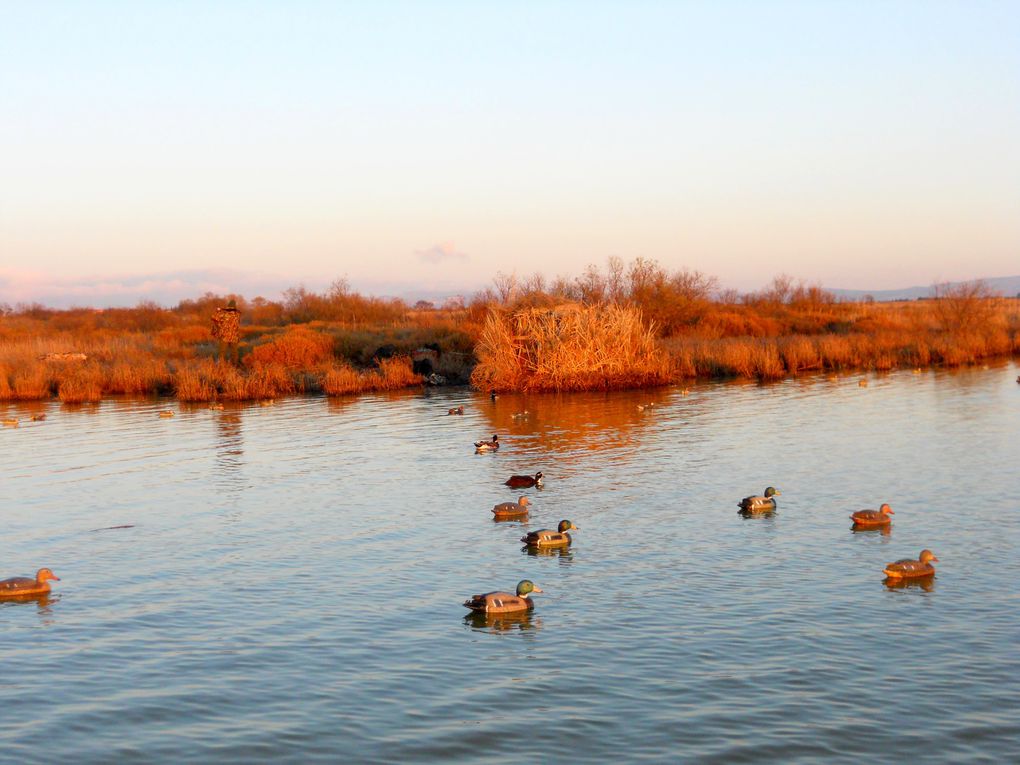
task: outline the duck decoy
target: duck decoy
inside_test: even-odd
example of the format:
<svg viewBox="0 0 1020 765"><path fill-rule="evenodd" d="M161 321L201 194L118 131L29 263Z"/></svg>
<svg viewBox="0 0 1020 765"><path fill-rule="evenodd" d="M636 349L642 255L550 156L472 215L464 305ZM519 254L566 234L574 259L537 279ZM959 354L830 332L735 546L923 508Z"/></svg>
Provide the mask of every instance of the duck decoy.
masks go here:
<svg viewBox="0 0 1020 765"><path fill-rule="evenodd" d="M499 449L500 445L498 439L498 435L494 434L491 441L478 441L473 443L477 451L482 452L495 450Z"/></svg>
<svg viewBox="0 0 1020 765"><path fill-rule="evenodd" d="M930 563L940 561L930 550L926 549L919 554L919 559L903 559L887 564L884 573L891 578L912 578L928 576L935 574L935 568Z"/></svg>
<svg viewBox="0 0 1020 765"><path fill-rule="evenodd" d="M33 414L30 418L31 421L44 421L47 415L44 413L39 413L37 414Z"/></svg>
<svg viewBox="0 0 1020 765"><path fill-rule="evenodd" d="M175 416L175 412L171 410L165 410L159 412L158 416L161 418L171 418Z"/></svg>
<svg viewBox="0 0 1020 765"><path fill-rule="evenodd" d="M527 419L529 416L528 410L523 410L523 411L512 414L512 419L517 420Z"/></svg>
<svg viewBox="0 0 1020 765"><path fill-rule="evenodd" d="M644 411L653 407L654 407L654 402L650 402L650 403L644 405L640 404L637 405L637 409L640 411Z"/></svg>
<svg viewBox="0 0 1020 765"><path fill-rule="evenodd" d="M541 589L535 586L531 580L521 580L517 585L516 594L500 591L492 592L473 596L462 604L473 611L490 614L497 613L509 613L525 611L531 611L534 607L534 603L529 596L533 593L543 593Z"/></svg>
<svg viewBox="0 0 1020 765"><path fill-rule="evenodd" d="M51 591L49 580L59 581L59 577L55 576L49 568L40 568L34 579L29 577L15 577L0 581L0 599L7 598L15 598L27 596L33 596L45 594Z"/></svg>
<svg viewBox="0 0 1020 765"><path fill-rule="evenodd" d="M512 488L520 488L541 487L543 484L543 473L540 471L533 476L525 475L512 475L503 483Z"/></svg>
<svg viewBox="0 0 1020 765"><path fill-rule="evenodd" d="M530 500L525 496L521 496L517 502L506 502L498 504L493 507L492 512L496 520L511 519L526 519L529 513Z"/></svg>
<svg viewBox="0 0 1020 765"><path fill-rule="evenodd" d="M224 410L224 404L220 402L214 402L210 403L208 408L211 410Z"/></svg>
<svg viewBox="0 0 1020 765"><path fill-rule="evenodd" d="M868 386L868 382L866 379L862 379L858 381L858 386L861 387L866 387Z"/></svg>
<svg viewBox="0 0 1020 765"><path fill-rule="evenodd" d="M497 393L493 390L491 391L490 392L490 400L494 402L495 401L496 401L498 397Z"/></svg>
<svg viewBox="0 0 1020 765"><path fill-rule="evenodd" d="M463 405L457 407L448 409L448 415L464 415L464 409Z"/></svg>
<svg viewBox="0 0 1020 765"><path fill-rule="evenodd" d="M850 518L856 526L863 527L875 527L887 525L891 523L891 516L894 512L888 504L882 504L879 510L861 510L853 513Z"/></svg>
<svg viewBox="0 0 1020 765"><path fill-rule="evenodd" d="M742 512L757 512L770 511L776 509L776 502L774 498L782 493L770 486L765 489L763 496L750 496L743 498L738 504Z"/></svg>
<svg viewBox="0 0 1020 765"><path fill-rule="evenodd" d="M568 531L580 529L568 520L562 520L559 524L557 530L543 529L531 532L522 537L521 541L530 547L540 547L571 546L572 538Z"/></svg>
<svg viewBox="0 0 1020 765"><path fill-rule="evenodd" d="M4 427L18 427L20 421L16 418L8 418L1 421Z"/></svg>

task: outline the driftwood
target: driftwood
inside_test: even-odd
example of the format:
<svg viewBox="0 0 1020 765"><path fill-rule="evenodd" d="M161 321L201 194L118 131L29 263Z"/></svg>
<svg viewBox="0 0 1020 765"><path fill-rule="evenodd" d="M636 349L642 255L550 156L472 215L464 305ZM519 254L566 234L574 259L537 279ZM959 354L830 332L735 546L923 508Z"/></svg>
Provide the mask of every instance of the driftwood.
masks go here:
<svg viewBox="0 0 1020 765"><path fill-rule="evenodd" d="M68 352L64 353L49 353L39 356L39 360L46 361L71 362L82 362L88 359L87 354L80 352Z"/></svg>

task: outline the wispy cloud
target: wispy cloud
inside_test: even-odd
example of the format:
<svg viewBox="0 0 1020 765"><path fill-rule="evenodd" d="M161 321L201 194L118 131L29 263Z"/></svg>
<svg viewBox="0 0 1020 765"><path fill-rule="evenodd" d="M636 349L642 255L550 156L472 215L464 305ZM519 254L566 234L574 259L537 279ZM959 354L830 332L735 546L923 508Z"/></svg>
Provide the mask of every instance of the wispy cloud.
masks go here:
<svg viewBox="0 0 1020 765"><path fill-rule="evenodd" d="M435 264L451 261L466 261L468 257L465 253L457 251L453 243L448 241L436 244L429 248L424 250L417 250L415 253L422 261Z"/></svg>

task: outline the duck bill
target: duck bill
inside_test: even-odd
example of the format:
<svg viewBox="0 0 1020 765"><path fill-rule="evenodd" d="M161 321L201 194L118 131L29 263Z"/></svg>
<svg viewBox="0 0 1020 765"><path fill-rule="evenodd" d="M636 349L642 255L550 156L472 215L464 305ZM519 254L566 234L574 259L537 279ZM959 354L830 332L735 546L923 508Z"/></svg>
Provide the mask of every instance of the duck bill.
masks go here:
<svg viewBox="0 0 1020 765"><path fill-rule="evenodd" d="M532 593L543 593L544 591L540 588L536 586L532 591Z"/></svg>
<svg viewBox="0 0 1020 765"><path fill-rule="evenodd" d="M930 560L933 562L940 562L938 558L933 556Z"/></svg>

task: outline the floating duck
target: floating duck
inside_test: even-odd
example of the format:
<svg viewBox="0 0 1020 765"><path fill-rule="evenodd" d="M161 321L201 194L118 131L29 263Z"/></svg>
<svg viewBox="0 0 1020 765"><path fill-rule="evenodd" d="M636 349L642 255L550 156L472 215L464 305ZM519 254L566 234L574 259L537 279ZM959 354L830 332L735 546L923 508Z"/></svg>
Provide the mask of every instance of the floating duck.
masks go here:
<svg viewBox="0 0 1020 765"><path fill-rule="evenodd" d="M879 510L861 510L853 513L850 517L856 526L863 527L874 527L887 525L891 524L891 516L894 512L888 504L882 504Z"/></svg>
<svg viewBox="0 0 1020 765"><path fill-rule="evenodd" d="M213 402L207 407L211 410L224 410L224 404L217 402Z"/></svg>
<svg viewBox="0 0 1020 765"><path fill-rule="evenodd" d="M533 477L528 475L511 475L504 484L512 488L520 488L541 487L543 484L543 473L539 470Z"/></svg>
<svg viewBox="0 0 1020 765"><path fill-rule="evenodd" d="M557 530L545 529L530 532L520 539L520 540L530 547L541 547L570 546L572 543L572 538L568 532L570 530L580 530L570 520L562 520L559 524Z"/></svg>
<svg viewBox="0 0 1020 765"><path fill-rule="evenodd" d="M171 418L175 416L175 412L171 410L165 410L159 412L158 416L161 418Z"/></svg>
<svg viewBox="0 0 1020 765"><path fill-rule="evenodd" d="M4 427L18 427L20 421L16 418L8 418L1 421Z"/></svg>
<svg viewBox="0 0 1020 765"><path fill-rule="evenodd" d="M259 405L262 407L266 407L275 405L275 399L267 399L259 401Z"/></svg>
<svg viewBox="0 0 1020 765"><path fill-rule="evenodd" d="M40 568L34 579L29 577L19 577L11 578L0 581L0 599L42 595L50 592L51 588L48 581L52 580L59 581L59 577L55 576L49 568Z"/></svg>
<svg viewBox="0 0 1020 765"><path fill-rule="evenodd" d="M512 417L515 420L527 419L529 416L528 410L524 410L513 414Z"/></svg>
<svg viewBox="0 0 1020 765"><path fill-rule="evenodd" d="M492 401L496 401L498 397L497 393L493 390L494 391L490 391L490 400Z"/></svg>
<svg viewBox="0 0 1020 765"><path fill-rule="evenodd" d="M866 379L862 379L858 381L858 386L861 387L866 387L868 386L868 382Z"/></svg>
<svg viewBox="0 0 1020 765"><path fill-rule="evenodd" d="M653 407L654 407L654 402L650 402L650 403L644 405L640 404L637 405L637 409L640 411L644 411Z"/></svg>
<svg viewBox="0 0 1020 765"><path fill-rule="evenodd" d="M473 611L489 614L500 613L509 613L534 610L534 603L528 596L532 593L543 593L531 580L521 580L516 587L516 594L499 591L476 595L465 601L463 605Z"/></svg>
<svg viewBox="0 0 1020 765"><path fill-rule="evenodd" d="M688 396L690 392L688 388L684 388L679 391L681 396Z"/></svg>
<svg viewBox="0 0 1020 765"><path fill-rule="evenodd" d="M462 405L457 407L448 409L448 415L464 415L464 408Z"/></svg>
<svg viewBox="0 0 1020 765"><path fill-rule="evenodd" d="M45 420L47 415L44 413L40 413L36 414L33 414L30 418L31 421L41 421Z"/></svg>
<svg viewBox="0 0 1020 765"><path fill-rule="evenodd" d="M525 496L521 496L517 502L506 502L498 504L493 507L492 512L496 520L513 519L526 519L528 515L529 511L530 500Z"/></svg>
<svg viewBox="0 0 1020 765"><path fill-rule="evenodd" d="M774 498L782 493L770 486L765 489L763 496L751 496L743 498L738 504L742 511L747 512L757 512L770 511L776 509L776 502Z"/></svg>
<svg viewBox="0 0 1020 765"><path fill-rule="evenodd" d="M932 561L939 562L938 558L929 550L921 550L918 560L908 559L903 559L887 564L884 573L891 578L912 578L928 576L935 574L935 568L931 565Z"/></svg>
<svg viewBox="0 0 1020 765"><path fill-rule="evenodd" d="M913 373L913 374L918 375L916 374L921 374L922 371L921 368L914 368Z"/></svg>
<svg viewBox="0 0 1020 765"><path fill-rule="evenodd" d="M499 449L500 445L498 441L498 435L494 434L491 441L482 441L474 442L474 445L477 451L481 452L497 450Z"/></svg>

